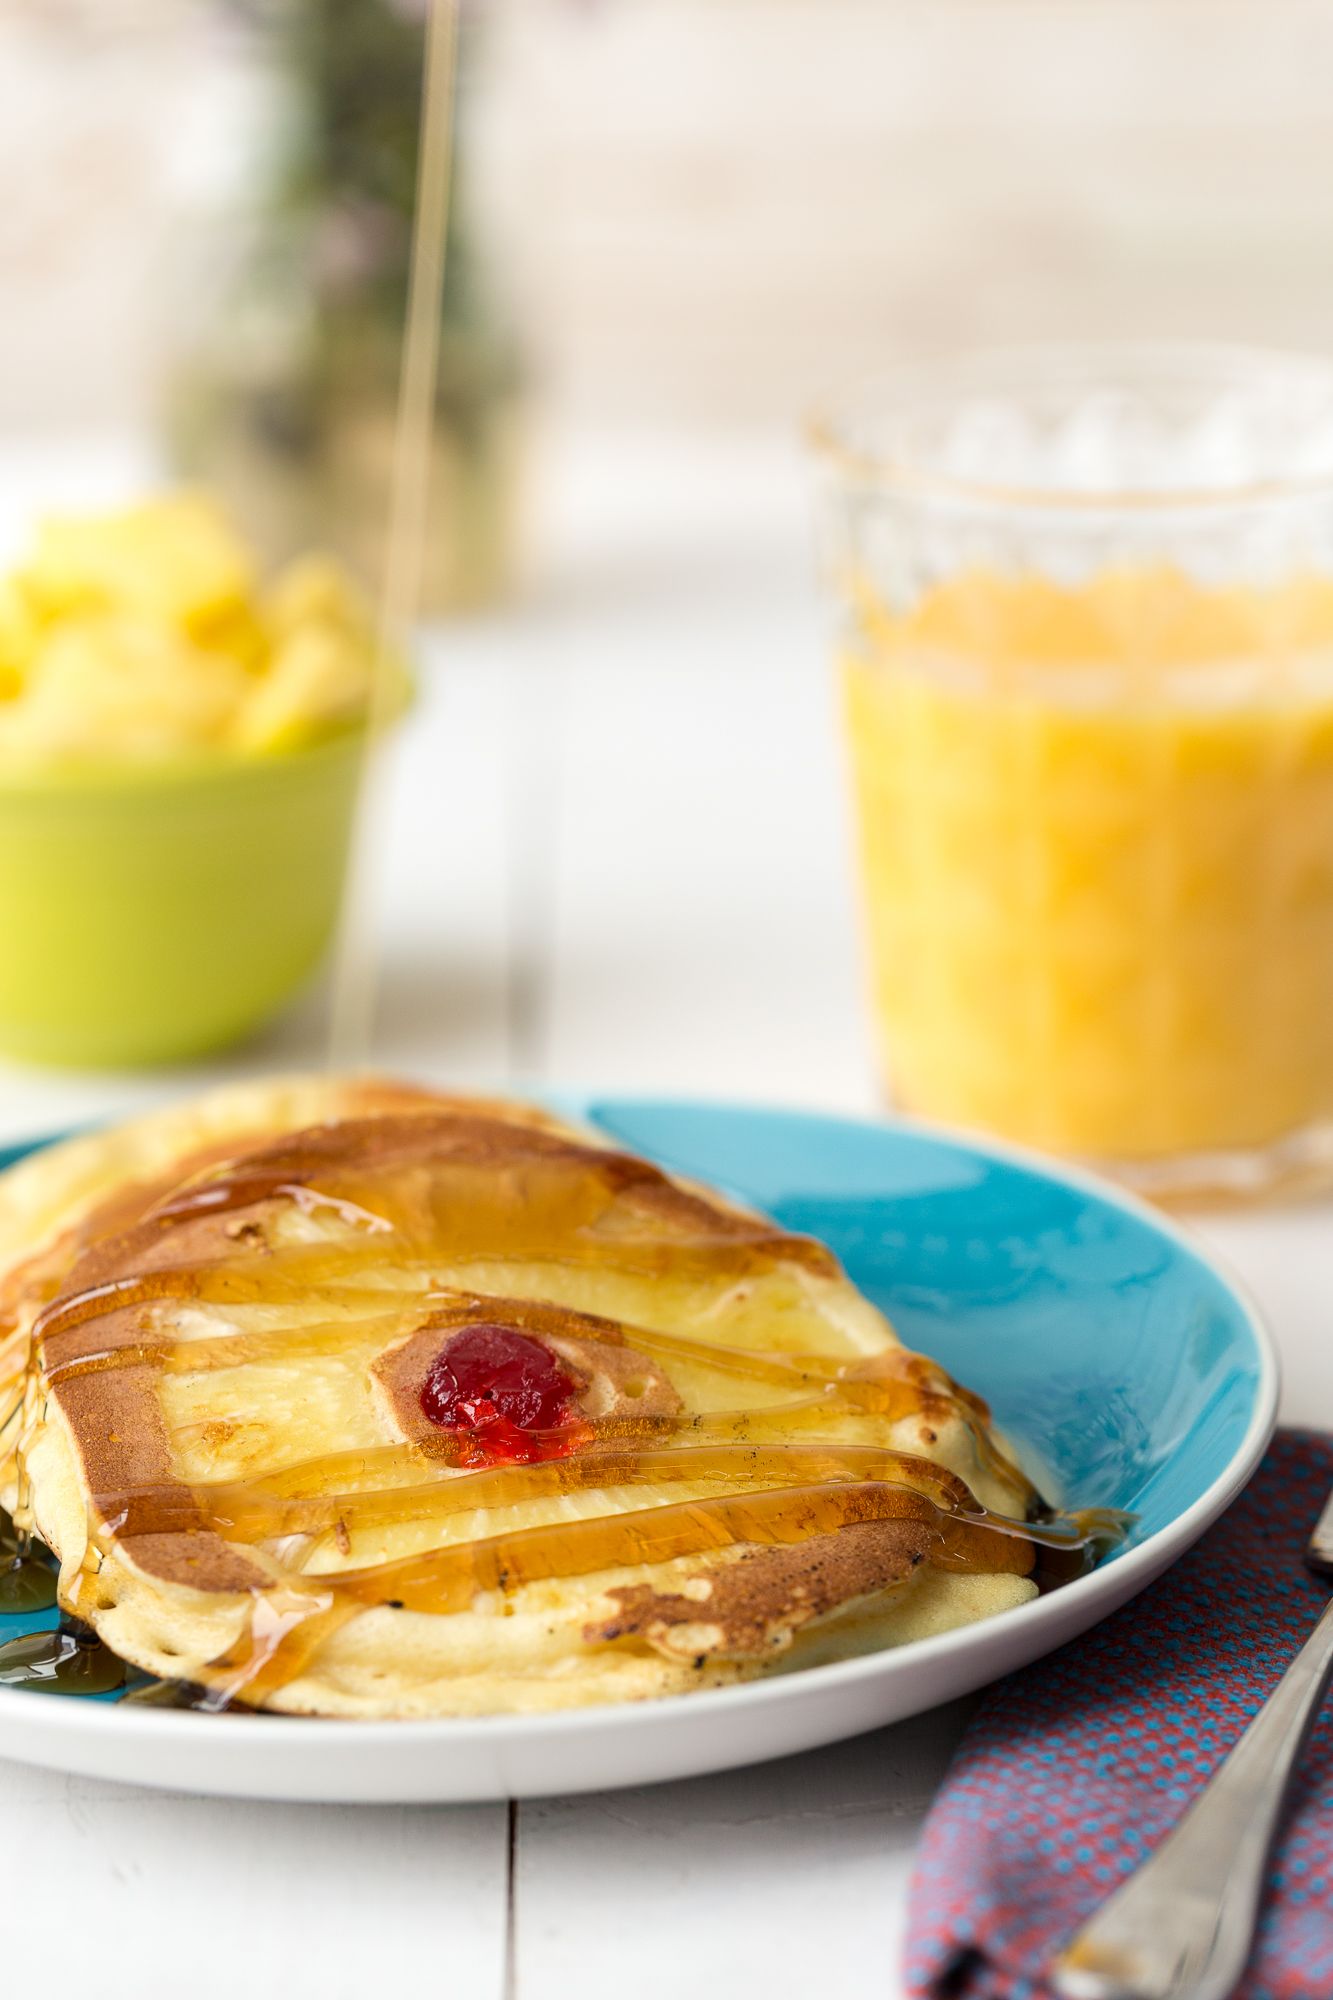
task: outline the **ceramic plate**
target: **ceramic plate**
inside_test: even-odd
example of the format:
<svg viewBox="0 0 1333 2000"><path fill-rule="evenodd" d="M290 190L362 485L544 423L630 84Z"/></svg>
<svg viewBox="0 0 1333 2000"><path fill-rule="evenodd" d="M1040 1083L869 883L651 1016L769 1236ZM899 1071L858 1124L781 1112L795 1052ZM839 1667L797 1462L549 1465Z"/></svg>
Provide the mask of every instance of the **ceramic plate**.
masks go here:
<svg viewBox="0 0 1333 2000"><path fill-rule="evenodd" d="M601 1789L714 1771L813 1747L905 1717L983 1684L1079 1636L1162 1572L1220 1513L1257 1465L1273 1425L1278 1380L1271 1344L1251 1305L1170 1223L1111 1188L1036 1159L903 1123L866 1123L781 1111L652 1100L561 1097L555 1108L585 1118L619 1143L764 1208L786 1227L822 1237L903 1335L988 1399L1037 1480L1068 1505L1126 1508L1138 1517L1131 1541L1094 1574L996 1619L901 1648L750 1685L634 1705L536 1717L369 1723L155 1710L105 1697L64 1697L0 1688L0 1756L155 1786L282 1800L453 1801ZM53 1623L53 1613L0 1621L0 1639Z"/></svg>

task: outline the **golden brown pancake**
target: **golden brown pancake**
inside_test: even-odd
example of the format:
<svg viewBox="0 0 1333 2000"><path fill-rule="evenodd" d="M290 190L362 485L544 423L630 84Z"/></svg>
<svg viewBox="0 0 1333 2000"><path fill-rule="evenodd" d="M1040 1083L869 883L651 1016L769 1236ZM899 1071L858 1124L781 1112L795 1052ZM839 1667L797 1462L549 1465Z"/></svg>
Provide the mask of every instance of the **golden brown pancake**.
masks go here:
<svg viewBox="0 0 1333 2000"><path fill-rule="evenodd" d="M37 1154L0 1179L0 1273L8 1323L0 1364L24 1404L0 1440L12 1454L7 1493L61 1559L60 1599L127 1661L226 1700L300 1712L394 1716L548 1709L722 1684L896 1643L990 1615L1031 1598L1045 1569L1080 1565L1086 1540L1026 1526L1036 1495L993 1431L985 1406L901 1343L824 1247L528 1107L362 1080L251 1086Z"/></svg>

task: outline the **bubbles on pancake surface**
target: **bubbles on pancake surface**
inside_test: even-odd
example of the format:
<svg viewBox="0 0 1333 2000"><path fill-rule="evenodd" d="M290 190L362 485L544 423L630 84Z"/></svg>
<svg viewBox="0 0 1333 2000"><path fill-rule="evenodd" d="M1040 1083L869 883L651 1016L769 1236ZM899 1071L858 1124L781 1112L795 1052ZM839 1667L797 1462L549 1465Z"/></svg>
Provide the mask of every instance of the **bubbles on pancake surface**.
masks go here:
<svg viewBox="0 0 1333 2000"><path fill-rule="evenodd" d="M426 1374L419 1405L430 1422L458 1436L463 1447L459 1463L469 1467L490 1464L527 1464L567 1455L592 1435L572 1403L580 1386L544 1343L498 1322L478 1322L461 1329L444 1346Z"/></svg>

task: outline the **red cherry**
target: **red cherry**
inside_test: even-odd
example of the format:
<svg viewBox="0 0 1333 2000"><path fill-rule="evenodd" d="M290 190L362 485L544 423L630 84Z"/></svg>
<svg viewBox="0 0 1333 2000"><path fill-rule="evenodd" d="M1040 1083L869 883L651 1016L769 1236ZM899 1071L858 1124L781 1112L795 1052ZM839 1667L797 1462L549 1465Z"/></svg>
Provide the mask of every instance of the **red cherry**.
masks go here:
<svg viewBox="0 0 1333 2000"><path fill-rule="evenodd" d="M420 1395L421 1410L432 1423L459 1436L464 1442L461 1464L527 1463L568 1454L591 1435L571 1404L579 1386L545 1344L503 1324L480 1322L465 1327L447 1341L428 1370Z"/></svg>

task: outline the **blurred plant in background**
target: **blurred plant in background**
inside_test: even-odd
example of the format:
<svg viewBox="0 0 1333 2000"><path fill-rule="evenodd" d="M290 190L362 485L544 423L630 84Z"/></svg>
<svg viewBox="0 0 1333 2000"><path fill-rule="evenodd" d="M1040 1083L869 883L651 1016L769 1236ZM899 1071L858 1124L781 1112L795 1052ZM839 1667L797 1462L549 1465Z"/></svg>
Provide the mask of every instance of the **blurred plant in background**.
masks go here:
<svg viewBox="0 0 1333 2000"><path fill-rule="evenodd" d="M236 0L269 82L271 132L259 158L226 283L212 298L200 287L167 376L165 416L170 448L180 470L219 491L272 561L314 544L331 548L368 578L380 571L411 233L426 0ZM428 611L474 605L499 595L510 572L520 446L520 371L516 344L490 284L469 202L468 103L482 23L468 13L461 34L452 208L442 323L425 593Z"/></svg>

